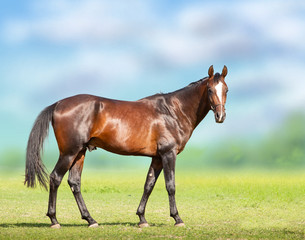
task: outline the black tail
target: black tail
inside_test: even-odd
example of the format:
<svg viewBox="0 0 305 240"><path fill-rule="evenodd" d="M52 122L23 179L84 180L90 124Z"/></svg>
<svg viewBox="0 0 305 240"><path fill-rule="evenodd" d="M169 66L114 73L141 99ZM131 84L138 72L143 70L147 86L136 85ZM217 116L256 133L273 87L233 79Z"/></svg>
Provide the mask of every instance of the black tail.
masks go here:
<svg viewBox="0 0 305 240"><path fill-rule="evenodd" d="M48 174L44 165L41 159L41 152L43 148L43 143L48 134L49 128L49 124L52 120L54 110L56 106L56 103L52 105L45 108L39 115L36 120L32 129L28 140L26 158L25 179L24 183L29 187L36 187L36 175L41 186L43 186L47 191Z"/></svg>

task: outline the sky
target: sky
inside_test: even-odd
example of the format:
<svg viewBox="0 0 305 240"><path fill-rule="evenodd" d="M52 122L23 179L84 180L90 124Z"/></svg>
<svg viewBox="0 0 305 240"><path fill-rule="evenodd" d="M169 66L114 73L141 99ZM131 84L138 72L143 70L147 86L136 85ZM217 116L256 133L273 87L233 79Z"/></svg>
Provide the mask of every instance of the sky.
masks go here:
<svg viewBox="0 0 305 240"><path fill-rule="evenodd" d="M278 127L285 117L295 111L305 111L305 1L227 1L223 0L209 1L171 1L167 0L129 1L99 1L91 0L83 1L61 0L44 1L32 0L27 1L13 0L0 2L0 133L0 152L17 147L25 149L28 136L35 119L43 108L59 100L76 94L83 93L124 100L136 100L156 93L173 91L183 87L208 75L209 66L214 65L215 72L220 72L225 64L229 68L226 80L229 90L227 104L227 120L222 124L216 124L212 112L207 116L195 131L190 141L193 145L216 144L220 139L253 138L262 136Z"/></svg>

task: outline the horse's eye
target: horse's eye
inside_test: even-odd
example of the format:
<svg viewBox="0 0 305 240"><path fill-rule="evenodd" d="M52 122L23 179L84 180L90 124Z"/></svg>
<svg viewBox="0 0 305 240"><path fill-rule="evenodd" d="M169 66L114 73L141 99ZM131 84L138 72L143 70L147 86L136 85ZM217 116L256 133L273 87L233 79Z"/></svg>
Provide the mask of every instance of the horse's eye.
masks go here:
<svg viewBox="0 0 305 240"><path fill-rule="evenodd" d="M212 94L213 93L212 89L209 88L208 90L208 94Z"/></svg>

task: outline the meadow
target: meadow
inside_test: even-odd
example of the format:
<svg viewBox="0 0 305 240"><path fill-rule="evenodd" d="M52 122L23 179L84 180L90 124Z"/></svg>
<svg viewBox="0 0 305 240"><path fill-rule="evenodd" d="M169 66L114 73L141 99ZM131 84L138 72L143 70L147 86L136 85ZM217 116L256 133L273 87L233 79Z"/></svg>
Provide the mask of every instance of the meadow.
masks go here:
<svg viewBox="0 0 305 240"><path fill-rule="evenodd" d="M46 215L48 200L48 193L40 188L28 189L23 186L23 172L7 173L1 173L0 182L0 239L159 239L277 239L304 239L305 221L305 174L297 171L284 172L242 171L189 171L178 169L176 175L176 195L177 205L181 218L185 221L186 227L174 227L174 221L169 215L169 204L162 173L147 204L146 218L151 227L141 229L137 227L138 219L135 213L141 197L147 169L141 168L134 170L129 168L116 170L92 170L84 169L82 184L83 197L91 214L99 224L99 228L91 229L87 228L87 223L81 217L75 201L67 183L66 175L59 189L57 207L57 216L62 229L51 229L49 220Z"/></svg>

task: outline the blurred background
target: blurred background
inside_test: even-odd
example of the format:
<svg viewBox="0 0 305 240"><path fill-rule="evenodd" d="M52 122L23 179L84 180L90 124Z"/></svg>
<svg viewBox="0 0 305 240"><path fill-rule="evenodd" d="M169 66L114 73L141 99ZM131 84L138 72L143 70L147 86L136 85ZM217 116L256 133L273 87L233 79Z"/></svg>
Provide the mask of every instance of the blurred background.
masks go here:
<svg viewBox="0 0 305 240"><path fill-rule="evenodd" d="M212 112L207 116L194 132L184 151L178 158L178 168L185 169L302 169L305 164L305 1L286 1L198 1L194 0L184 1L153 0L143 1L96 1L92 0L82 1L63 0L43 1L27 0L0 1L0 153L0 169L6 171L24 169L27 138L36 117L43 108L63 98L80 93L84 93L124 100L135 100L157 93L174 91L206 76L209 66L213 64L216 72L221 72L223 65L228 66L228 75L226 79L229 89L227 104L227 120L222 124L216 124ZM87 154L85 165L89 168L130 168L149 166L150 158L122 157L99 150ZM58 151L52 129L45 145L44 161L51 172L58 158Z"/></svg>

